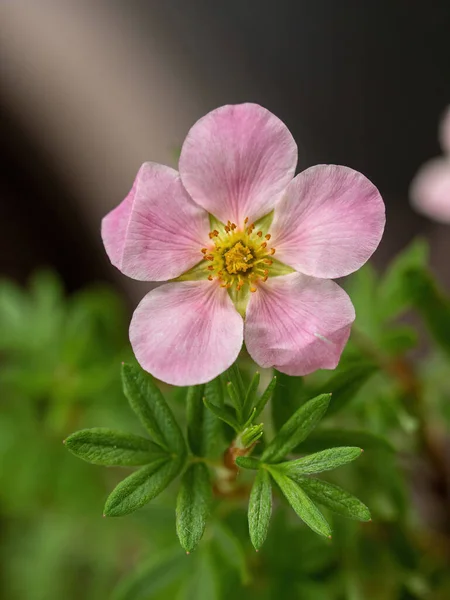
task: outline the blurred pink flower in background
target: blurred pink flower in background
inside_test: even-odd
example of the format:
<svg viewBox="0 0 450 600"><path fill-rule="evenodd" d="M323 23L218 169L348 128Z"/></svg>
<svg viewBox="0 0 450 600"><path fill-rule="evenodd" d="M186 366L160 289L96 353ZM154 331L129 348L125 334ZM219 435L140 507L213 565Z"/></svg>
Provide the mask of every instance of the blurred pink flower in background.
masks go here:
<svg viewBox="0 0 450 600"><path fill-rule="evenodd" d="M262 367L274 367L290 375L305 375L320 368L335 369L349 336L355 313L348 295L330 279L345 276L361 267L375 251L384 232L385 206L377 189L365 176L344 166L317 165L294 177L298 149L287 127L270 112L256 104L229 105L210 112L192 127L182 147L178 171L152 162L143 164L129 194L122 203L102 220L102 236L110 261L127 276L144 281L172 281L149 292L136 309L130 327L130 341L140 365L160 380L177 385L191 385L209 381L234 364L244 341L252 358Z"/></svg>
<svg viewBox="0 0 450 600"><path fill-rule="evenodd" d="M411 185L411 204L418 212L439 222L446 223L450 223L450 106L446 112L442 120L440 127L440 143L444 152L444 156L433 159L424 165L419 171L415 177Z"/></svg>

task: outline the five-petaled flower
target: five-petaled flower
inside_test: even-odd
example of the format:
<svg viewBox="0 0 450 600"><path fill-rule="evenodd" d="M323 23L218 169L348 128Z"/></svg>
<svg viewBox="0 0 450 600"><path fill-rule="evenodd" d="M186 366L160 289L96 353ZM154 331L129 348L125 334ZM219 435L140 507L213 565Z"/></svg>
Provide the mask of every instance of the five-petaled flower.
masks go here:
<svg viewBox="0 0 450 600"><path fill-rule="evenodd" d="M143 164L126 199L102 220L102 238L111 262L127 276L144 281L171 281L149 292L135 310L130 327L130 341L140 365L156 377L175 386L205 383L226 370L237 358L244 340L251 357L262 367L274 367L290 375L304 375L320 368L335 369L355 318L353 305L344 290L330 279L350 274L366 262L379 244L385 224L384 204L377 189L364 175L344 166L320 165L308 169L294 177L298 151L292 135L282 121L258 104L227 105L210 112L191 128L180 152L179 171L154 163Z"/></svg>

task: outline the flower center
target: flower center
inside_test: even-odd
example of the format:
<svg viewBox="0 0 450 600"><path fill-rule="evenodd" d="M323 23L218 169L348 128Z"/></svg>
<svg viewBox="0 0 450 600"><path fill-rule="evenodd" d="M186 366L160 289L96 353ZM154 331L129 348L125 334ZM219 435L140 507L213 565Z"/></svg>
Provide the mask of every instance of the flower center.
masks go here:
<svg viewBox="0 0 450 600"><path fill-rule="evenodd" d="M240 242L239 242L224 254L226 269L229 274L245 273L247 271L252 267L253 256L249 248L245 246Z"/></svg>
<svg viewBox="0 0 450 600"><path fill-rule="evenodd" d="M206 268L210 272L208 278L211 282L215 279L220 281L222 287L233 288L238 292L246 285L251 292L257 291L256 281L265 282L268 278L273 261L270 257L275 254L275 248L269 248L268 243L271 238L270 234L266 234L263 240L263 232L255 229L255 224L248 225L248 217L244 222L243 227L239 228L233 223L229 222L218 230L216 229L210 232L209 236L214 246L210 248L203 248L204 259L210 263Z"/></svg>

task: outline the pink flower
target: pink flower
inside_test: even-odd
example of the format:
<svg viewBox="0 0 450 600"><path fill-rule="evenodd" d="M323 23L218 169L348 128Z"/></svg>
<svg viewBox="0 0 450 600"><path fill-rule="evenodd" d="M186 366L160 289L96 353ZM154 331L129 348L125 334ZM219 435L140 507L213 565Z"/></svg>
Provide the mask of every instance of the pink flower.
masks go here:
<svg viewBox="0 0 450 600"><path fill-rule="evenodd" d="M419 171L415 177L411 185L411 204L418 212L439 222L446 223L450 223L450 106L446 112L440 126L440 138L441 146L445 153L443 157L433 159L424 165Z"/></svg>
<svg viewBox="0 0 450 600"><path fill-rule="evenodd" d="M245 340L249 354L262 367L274 367L290 375L303 375L320 368L335 369L349 336L355 313L349 297L331 278L344 276L363 266L379 244L385 224L384 204L377 189L361 174L346 167L330 165L314 166L294 177L298 149L288 129L277 117L255 103L220 107L199 120L190 130L180 152L179 171L152 162L143 164L129 194L122 203L102 220L102 236L110 261L127 276L144 281L170 281L147 294L133 314L129 336L137 359L143 368L161 380L176 385L198 384L211 380L233 364Z"/></svg>

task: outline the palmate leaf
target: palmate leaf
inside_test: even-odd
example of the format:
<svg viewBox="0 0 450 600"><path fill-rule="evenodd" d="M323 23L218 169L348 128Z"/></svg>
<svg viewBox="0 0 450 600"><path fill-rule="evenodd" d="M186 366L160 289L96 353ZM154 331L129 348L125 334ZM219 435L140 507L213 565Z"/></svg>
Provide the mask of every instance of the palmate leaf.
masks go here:
<svg viewBox="0 0 450 600"><path fill-rule="evenodd" d="M280 463L277 466L280 472L286 473L290 476L295 475L304 475L313 474L334 469L350 462L361 456L362 449L355 447L340 447L329 449L319 452L291 461Z"/></svg>
<svg viewBox="0 0 450 600"><path fill-rule="evenodd" d="M162 492L179 473L182 469L184 464L184 457L175 459L160 458L148 465L140 469L119 483L107 499L104 510L104 515L111 517L123 516L132 512L143 506Z"/></svg>
<svg viewBox="0 0 450 600"><path fill-rule="evenodd" d="M124 364L122 368L122 375L124 392L132 408L137 415L142 424L150 434L154 441L167 450L180 456L186 454L186 446L180 429L161 392L154 382L151 376L135 365Z"/></svg>
<svg viewBox="0 0 450 600"><path fill-rule="evenodd" d="M249 501L248 512L249 532L251 541L255 549L259 551L265 540L267 535L272 509L272 488L269 473L264 469L260 469L257 474L251 492Z"/></svg>
<svg viewBox="0 0 450 600"><path fill-rule="evenodd" d="M212 498L212 490L210 478L207 467L202 463L193 463L186 471L183 476L177 498L176 513L176 527L181 546L188 552L194 550L203 535L210 509Z"/></svg>
<svg viewBox="0 0 450 600"><path fill-rule="evenodd" d="M81 459L94 464L108 466L135 466L144 465L156 459L169 457L161 447L147 439L136 435L103 428L93 428L81 430L70 435L64 442L68 450Z"/></svg>
<svg viewBox="0 0 450 600"><path fill-rule="evenodd" d="M222 429L220 421L216 415L206 407L203 401L206 386L201 385L199 386L191 386L188 390L186 400L187 430L188 444L193 454L197 456L212 457L218 453L218 447L221 441Z"/></svg>
<svg viewBox="0 0 450 600"><path fill-rule="evenodd" d="M331 537L331 529L325 518L314 503L298 484L285 474L279 470L278 465L270 465L269 470L271 475L278 485L291 506L297 514L303 521L307 525L315 532L325 537Z"/></svg>
<svg viewBox="0 0 450 600"><path fill-rule="evenodd" d="M302 405L283 426L275 437L267 446L261 457L261 461L273 463L279 461L305 439L316 426L324 415L329 405L331 394L323 394Z"/></svg>
<svg viewBox="0 0 450 600"><path fill-rule="evenodd" d="M312 500L324 506L333 512L347 518L363 521L370 521L371 517L369 509L357 498L336 485L315 478L299 477L294 479Z"/></svg>

